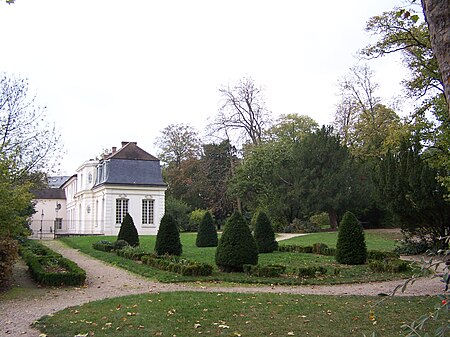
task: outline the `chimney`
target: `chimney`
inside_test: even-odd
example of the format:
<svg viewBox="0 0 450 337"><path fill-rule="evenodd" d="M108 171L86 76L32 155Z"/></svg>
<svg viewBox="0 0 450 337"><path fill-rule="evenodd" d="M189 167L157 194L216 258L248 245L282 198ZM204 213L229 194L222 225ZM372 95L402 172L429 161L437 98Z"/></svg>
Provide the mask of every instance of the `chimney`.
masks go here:
<svg viewBox="0 0 450 337"><path fill-rule="evenodd" d="M117 148L118 147L112 147L112 154L114 154L116 152Z"/></svg>
<svg viewBox="0 0 450 337"><path fill-rule="evenodd" d="M122 148L123 147L129 143L130 142L124 141L122 141L121 144Z"/></svg>

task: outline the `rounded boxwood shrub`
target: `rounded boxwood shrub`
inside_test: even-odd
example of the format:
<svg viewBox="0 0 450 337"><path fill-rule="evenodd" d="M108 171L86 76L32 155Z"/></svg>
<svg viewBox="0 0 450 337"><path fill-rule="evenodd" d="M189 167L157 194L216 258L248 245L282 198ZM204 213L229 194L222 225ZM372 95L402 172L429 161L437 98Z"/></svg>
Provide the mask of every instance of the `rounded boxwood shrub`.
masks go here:
<svg viewBox="0 0 450 337"><path fill-rule="evenodd" d="M182 246L178 229L178 225L174 218L169 214L166 213L162 218L158 232L156 238L155 249L156 255L166 255L164 254L180 256L182 252Z"/></svg>
<svg viewBox="0 0 450 337"><path fill-rule="evenodd" d="M255 226L254 236L259 253L270 253L274 251L278 248L278 243L275 239L275 234L270 220L265 212L260 211L257 215L256 219Z"/></svg>
<svg viewBox="0 0 450 337"><path fill-rule="evenodd" d="M128 213L127 213L124 218L121 225L118 235L117 240L122 240L126 241L129 245L134 247L139 246L139 236L133 220L130 214Z"/></svg>
<svg viewBox="0 0 450 337"><path fill-rule="evenodd" d="M220 270L227 272L243 272L243 265L246 264L256 265L258 262L258 253L256 243L246 222L241 213L235 212L227 221L216 250L215 261Z"/></svg>
<svg viewBox="0 0 450 337"><path fill-rule="evenodd" d="M336 247L336 261L342 264L355 265L364 264L367 259L367 249L363 229L359 222L353 213L349 212L346 212L343 217L339 225L339 229Z"/></svg>
<svg viewBox="0 0 450 337"><path fill-rule="evenodd" d="M217 247L218 243L218 238L216 229L214 225L212 216L210 212L205 212L201 220L198 231L196 239L196 247Z"/></svg>

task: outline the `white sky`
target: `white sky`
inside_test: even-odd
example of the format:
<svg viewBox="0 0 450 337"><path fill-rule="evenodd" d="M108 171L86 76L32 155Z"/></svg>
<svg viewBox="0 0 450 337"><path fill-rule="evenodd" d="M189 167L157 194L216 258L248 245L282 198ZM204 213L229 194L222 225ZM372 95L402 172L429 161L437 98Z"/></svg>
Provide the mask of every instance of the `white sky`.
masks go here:
<svg viewBox="0 0 450 337"><path fill-rule="evenodd" d="M105 148L120 147L121 141L137 141L141 148L156 155L155 139L163 128L172 123L189 123L202 134L205 126L218 110L220 98L217 89L244 76L251 76L257 84L264 86L267 105L276 119L280 114L295 113L309 115L321 124L330 123L338 99L336 83L358 61L355 57L357 51L373 39L363 29L368 18L401 4L403 0L346 0L342 1L254 0L203 1L169 0L164 1L142 0L129 1L109 0L16 0L16 4L9 6L0 1L0 29L1 33L0 72L14 73L28 78L40 106L47 106L47 117L61 132L66 153L61 165L63 174L72 174L84 161L97 155ZM402 92L399 82L406 74L397 57L390 57L382 60L370 61L369 66L375 71L380 87L379 94L387 100Z"/></svg>

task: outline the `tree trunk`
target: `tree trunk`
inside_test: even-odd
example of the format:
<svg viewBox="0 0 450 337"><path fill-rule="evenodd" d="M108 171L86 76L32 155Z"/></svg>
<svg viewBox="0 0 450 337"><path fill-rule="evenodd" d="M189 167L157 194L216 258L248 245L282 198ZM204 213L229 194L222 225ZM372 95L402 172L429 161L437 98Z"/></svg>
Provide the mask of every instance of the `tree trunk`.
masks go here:
<svg viewBox="0 0 450 337"><path fill-rule="evenodd" d="M432 48L434 54L437 60L442 78L442 83L443 81L445 95L449 109L450 114L450 0L421 0L424 13L429 30Z"/></svg>
<svg viewBox="0 0 450 337"><path fill-rule="evenodd" d="M328 212L331 229L336 230L338 226L338 219L336 211L334 209L330 209Z"/></svg>

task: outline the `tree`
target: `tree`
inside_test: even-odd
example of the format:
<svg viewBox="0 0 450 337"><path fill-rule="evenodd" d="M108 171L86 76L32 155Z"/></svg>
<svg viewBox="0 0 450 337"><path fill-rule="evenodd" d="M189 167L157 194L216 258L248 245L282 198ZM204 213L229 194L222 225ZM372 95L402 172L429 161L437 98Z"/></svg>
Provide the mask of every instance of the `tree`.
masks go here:
<svg viewBox="0 0 450 337"><path fill-rule="evenodd" d="M173 165L177 168L180 168L182 161L199 157L201 147L201 143L196 130L191 126L184 124L173 124L169 125L161 131L161 136L156 138L155 145L159 147L160 151L158 155L161 160L170 166Z"/></svg>
<svg viewBox="0 0 450 337"><path fill-rule="evenodd" d="M139 246L139 236L133 220L130 214L128 213L127 213L124 218L121 225L118 235L117 240L123 240L127 242L130 246L135 247Z"/></svg>
<svg viewBox="0 0 450 337"><path fill-rule="evenodd" d="M162 218L158 232L156 238L155 247L155 251L157 255L166 255L164 254L180 256L182 253L182 246L178 229L178 226L174 218L169 214L165 214Z"/></svg>
<svg viewBox="0 0 450 337"><path fill-rule="evenodd" d="M189 224L189 215L190 209L189 205L185 202L169 195L165 199L165 213L171 216L180 227L181 229L185 229Z"/></svg>
<svg viewBox="0 0 450 337"><path fill-rule="evenodd" d="M363 230L361 225L353 213L349 212L346 212L343 217L340 223L336 247L336 261L342 264L355 265L365 264L367 257L367 249Z"/></svg>
<svg viewBox="0 0 450 337"><path fill-rule="evenodd" d="M201 221L197 235L196 240L196 247L217 247L218 243L218 238L216 229L213 222L213 219L210 212L205 212Z"/></svg>
<svg viewBox="0 0 450 337"><path fill-rule="evenodd" d="M236 212L228 219L217 247L215 257L215 261L220 270L227 272L243 272L243 264L249 264L256 265L258 262L258 253L256 243L250 231L249 227L241 213Z"/></svg>
<svg viewBox="0 0 450 337"><path fill-rule="evenodd" d="M259 253L270 253L277 249L279 243L275 239L275 234L270 220L264 211L259 211L256 217L255 225L254 236Z"/></svg>
<svg viewBox="0 0 450 337"><path fill-rule="evenodd" d="M444 238L450 234L450 204L445 199L445 187L435 178L439 173L437 169L431 167L425 159L428 151L424 152L418 138L412 140L407 139L402 142L398 151L389 152L382 160L380 170L379 189L385 203L394 216L395 223L408 233L430 238L436 247L442 248L444 244Z"/></svg>
<svg viewBox="0 0 450 337"><path fill-rule="evenodd" d="M53 165L52 159L58 158L62 149L60 137L55 128L45 121L45 107L42 108L36 104L34 95L30 97L27 79L23 79L8 75L4 73L0 75L0 153L5 156L14 161L15 173L16 178L25 175L31 172L48 171Z"/></svg>
<svg viewBox="0 0 450 337"><path fill-rule="evenodd" d="M431 38L431 43L433 51L439 65L440 71L443 77L443 82L448 109L450 113L450 41L447 33L450 31L450 5L448 1L434 0L421 0L422 5Z"/></svg>
<svg viewBox="0 0 450 337"><path fill-rule="evenodd" d="M214 122L210 124L211 133L219 132L223 131L227 134L237 130L239 135L246 140L249 139L252 144L256 144L260 143L265 129L270 122L270 112L266 109L263 93L263 89L255 84L252 78L244 77L237 82L237 84L220 88L219 91L223 99L223 103L216 117Z"/></svg>
<svg viewBox="0 0 450 337"><path fill-rule="evenodd" d="M297 143L301 141L305 136L317 130L318 129L318 125L316 121L310 117L305 115L291 114L281 115L273 126L267 130L266 135L270 140L286 143L286 145Z"/></svg>

